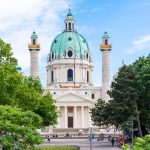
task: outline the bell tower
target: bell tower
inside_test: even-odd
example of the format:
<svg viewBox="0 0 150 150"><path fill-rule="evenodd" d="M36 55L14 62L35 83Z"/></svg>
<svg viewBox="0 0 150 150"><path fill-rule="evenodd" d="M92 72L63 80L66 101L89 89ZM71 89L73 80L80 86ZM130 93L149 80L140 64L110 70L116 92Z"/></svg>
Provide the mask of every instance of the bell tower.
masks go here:
<svg viewBox="0 0 150 150"><path fill-rule="evenodd" d="M40 49L40 44L38 42L38 37L35 31L34 31L31 36L31 42L32 43L28 44L28 48L30 52L30 76L32 76L36 78L39 77L39 65L38 56Z"/></svg>
<svg viewBox="0 0 150 150"><path fill-rule="evenodd" d="M107 32L104 32L104 34L102 38L102 44L100 44L100 48L102 53L102 100L108 101L109 99L109 94L108 96L107 92L110 88L110 52L112 48L112 44L109 43L109 38L110 38Z"/></svg>

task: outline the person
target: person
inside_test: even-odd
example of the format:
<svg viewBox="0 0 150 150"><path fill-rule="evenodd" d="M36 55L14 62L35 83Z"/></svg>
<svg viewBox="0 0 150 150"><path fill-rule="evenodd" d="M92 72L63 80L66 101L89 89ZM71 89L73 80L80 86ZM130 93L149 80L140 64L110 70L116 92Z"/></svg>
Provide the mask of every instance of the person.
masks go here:
<svg viewBox="0 0 150 150"><path fill-rule="evenodd" d="M66 133L66 137L69 138L69 133Z"/></svg>
<svg viewBox="0 0 150 150"><path fill-rule="evenodd" d="M47 139L50 144L50 136L47 136Z"/></svg>
<svg viewBox="0 0 150 150"><path fill-rule="evenodd" d="M113 136L111 140L112 146L113 148L114 146L114 144L115 140Z"/></svg>
<svg viewBox="0 0 150 150"><path fill-rule="evenodd" d="M108 140L110 143L111 139L111 135L108 136Z"/></svg>

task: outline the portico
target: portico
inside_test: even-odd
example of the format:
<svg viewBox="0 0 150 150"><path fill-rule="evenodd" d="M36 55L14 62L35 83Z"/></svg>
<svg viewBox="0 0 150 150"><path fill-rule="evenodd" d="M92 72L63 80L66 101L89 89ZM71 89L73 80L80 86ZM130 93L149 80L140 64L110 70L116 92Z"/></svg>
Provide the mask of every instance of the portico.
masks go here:
<svg viewBox="0 0 150 150"><path fill-rule="evenodd" d="M88 128L89 126L89 122L90 116L89 111L91 106L83 104L81 105L66 105L68 104L64 105L66 106L62 105L57 106L57 110L61 113L60 114L58 118L58 122L57 120L58 123L56 127L57 128Z"/></svg>

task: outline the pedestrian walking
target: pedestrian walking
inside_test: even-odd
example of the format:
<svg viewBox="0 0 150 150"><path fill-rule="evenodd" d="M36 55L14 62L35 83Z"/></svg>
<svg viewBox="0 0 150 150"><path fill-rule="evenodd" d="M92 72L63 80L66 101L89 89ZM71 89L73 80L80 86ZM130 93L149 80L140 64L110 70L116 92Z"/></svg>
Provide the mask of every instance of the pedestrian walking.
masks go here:
<svg viewBox="0 0 150 150"><path fill-rule="evenodd" d="M112 146L113 148L114 146L114 144L115 140L113 136L111 140Z"/></svg>
<svg viewBox="0 0 150 150"><path fill-rule="evenodd" d="M47 139L50 144L50 136L47 136Z"/></svg>

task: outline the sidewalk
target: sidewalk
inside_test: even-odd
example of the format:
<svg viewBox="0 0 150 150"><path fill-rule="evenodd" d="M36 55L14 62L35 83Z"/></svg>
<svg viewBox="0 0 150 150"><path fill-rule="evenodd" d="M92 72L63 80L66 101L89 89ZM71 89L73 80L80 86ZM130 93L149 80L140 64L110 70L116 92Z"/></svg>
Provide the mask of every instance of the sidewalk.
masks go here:
<svg viewBox="0 0 150 150"><path fill-rule="evenodd" d="M51 143L48 143L48 142L46 139L45 142L43 145L43 146L46 145L44 146L53 145L75 145L80 146L80 150L90 150L90 141L87 139L51 139ZM101 141L97 141L95 138L92 142L92 150L120 150L120 148L116 147L118 146L112 147L110 142L108 142L108 140Z"/></svg>

